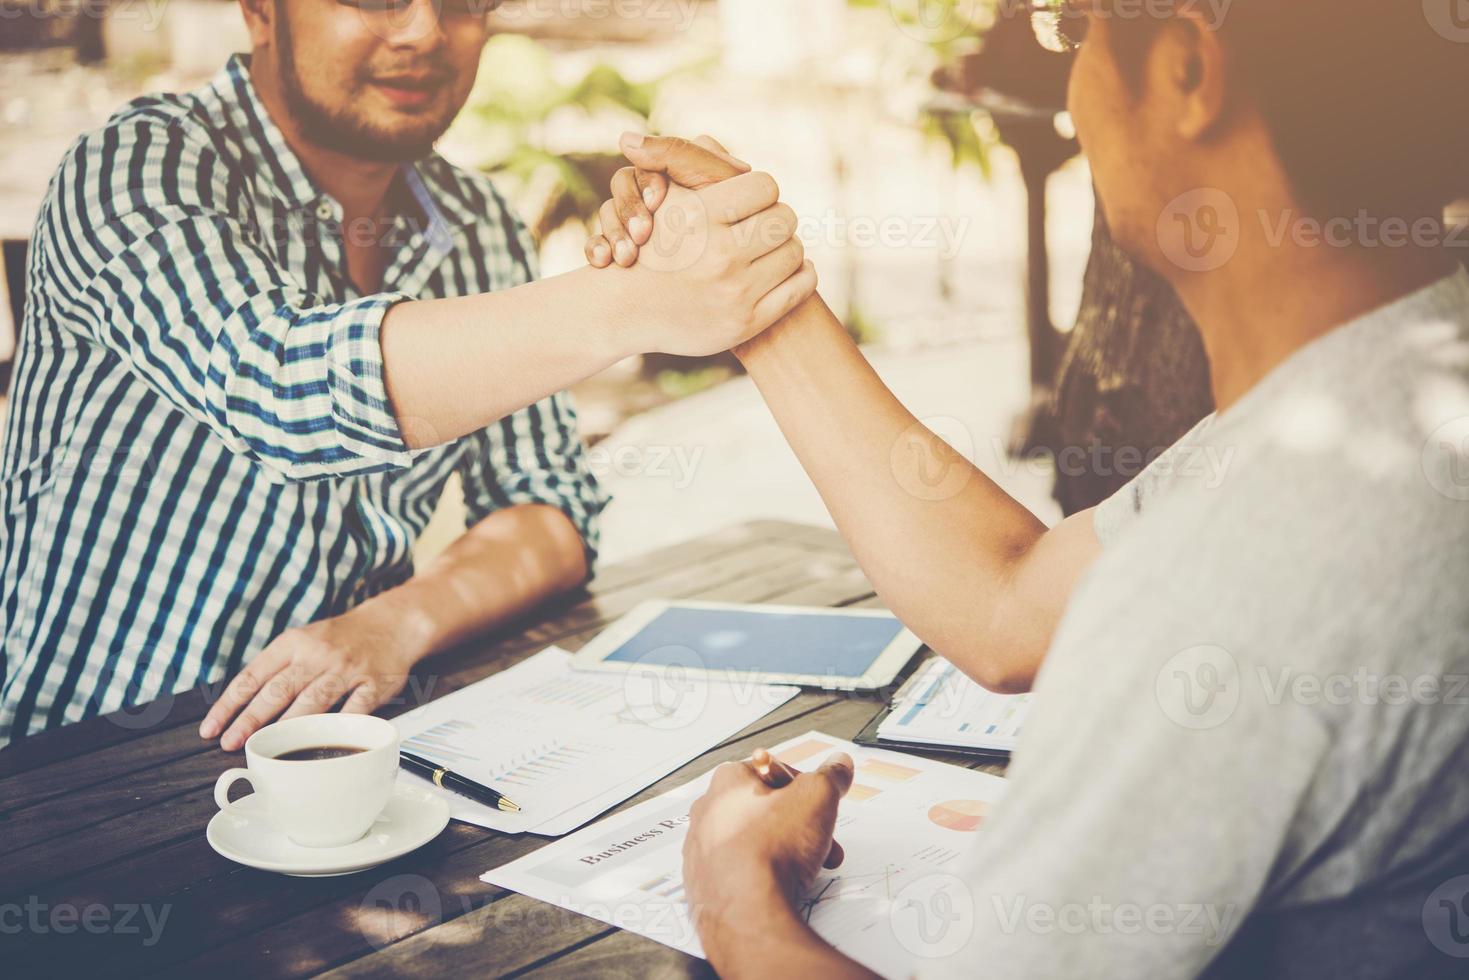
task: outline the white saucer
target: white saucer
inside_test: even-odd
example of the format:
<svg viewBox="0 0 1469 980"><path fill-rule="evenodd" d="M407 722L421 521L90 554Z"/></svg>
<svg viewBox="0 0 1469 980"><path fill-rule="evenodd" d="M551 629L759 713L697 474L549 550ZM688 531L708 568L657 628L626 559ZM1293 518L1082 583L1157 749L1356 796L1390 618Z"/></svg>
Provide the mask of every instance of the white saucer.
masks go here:
<svg viewBox="0 0 1469 980"><path fill-rule="evenodd" d="M381 815L363 838L349 844L327 848L305 847L278 833L266 822L263 804L254 793L233 803L228 811L219 811L208 824L206 835L209 844L220 855L247 866L294 876L319 877L350 874L370 868L407 853L434 839L450 820L450 804L427 789L399 783Z"/></svg>

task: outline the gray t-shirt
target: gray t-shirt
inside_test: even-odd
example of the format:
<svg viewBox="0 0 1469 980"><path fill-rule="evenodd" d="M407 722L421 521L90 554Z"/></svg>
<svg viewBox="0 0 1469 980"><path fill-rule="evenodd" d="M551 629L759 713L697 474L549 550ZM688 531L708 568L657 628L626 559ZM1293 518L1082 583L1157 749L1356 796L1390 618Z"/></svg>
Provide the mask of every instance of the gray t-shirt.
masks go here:
<svg viewBox="0 0 1469 980"><path fill-rule="evenodd" d="M918 952L923 976L1182 978L1200 976L1378 977L1469 976L1469 286L1462 272L1327 335L1295 354L1228 411L1207 420L1093 515L1104 551L1075 594L1041 672L1028 725L1010 770L1008 795L982 830L960 873L967 890L934 908L950 931Z"/></svg>

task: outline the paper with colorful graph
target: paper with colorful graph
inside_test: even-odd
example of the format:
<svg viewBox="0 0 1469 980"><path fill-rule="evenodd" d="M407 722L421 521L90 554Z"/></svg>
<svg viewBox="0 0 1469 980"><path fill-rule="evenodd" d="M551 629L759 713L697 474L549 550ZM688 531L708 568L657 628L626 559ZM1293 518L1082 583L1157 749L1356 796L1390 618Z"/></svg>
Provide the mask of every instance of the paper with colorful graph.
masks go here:
<svg viewBox="0 0 1469 980"><path fill-rule="evenodd" d="M999 777L885 750L866 748L813 731L774 748L779 759L802 770L816 767L833 751L849 752L857 764L854 784L840 807L836 832L847 856L841 868L820 874L801 909L814 930L841 951L883 976L909 976L913 955L901 941L907 897L924 891L927 883L948 876L1006 787ZM700 779L562 839L482 876L484 881L608 922L694 955L704 955L684 904L681 853L691 803L707 790L710 774Z"/></svg>

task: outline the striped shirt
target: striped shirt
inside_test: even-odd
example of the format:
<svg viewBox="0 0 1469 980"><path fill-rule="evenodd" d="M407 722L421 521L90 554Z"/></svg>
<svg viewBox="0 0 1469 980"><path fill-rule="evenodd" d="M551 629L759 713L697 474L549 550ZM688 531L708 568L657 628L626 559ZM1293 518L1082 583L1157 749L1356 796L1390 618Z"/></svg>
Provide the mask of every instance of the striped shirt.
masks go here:
<svg viewBox="0 0 1469 980"><path fill-rule="evenodd" d="M461 476L470 524L507 505L545 503L561 509L580 531L593 557L602 495L587 465L570 399L559 393L457 442L417 453L407 450L385 392L378 335L382 316L395 302L478 293L515 286L535 277L534 244L486 178L456 169L435 155L403 168L398 184L414 203L388 236L387 293L362 296L346 274L341 207L314 186L251 87L247 57L236 56L208 86L189 94L138 99L72 147L53 179L31 243L27 301L0 466L0 743L225 677L286 629L335 615L412 576L412 550L452 473Z"/></svg>

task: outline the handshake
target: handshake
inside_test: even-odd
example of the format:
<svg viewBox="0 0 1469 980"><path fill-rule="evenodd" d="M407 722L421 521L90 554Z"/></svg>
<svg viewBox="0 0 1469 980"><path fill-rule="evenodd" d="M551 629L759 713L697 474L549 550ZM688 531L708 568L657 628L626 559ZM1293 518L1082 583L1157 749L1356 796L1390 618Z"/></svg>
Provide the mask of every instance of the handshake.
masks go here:
<svg viewBox="0 0 1469 980"><path fill-rule="evenodd" d="M599 213L602 234L587 241L586 256L592 266L626 278L635 299L627 326L637 350L702 357L738 347L789 314L815 293L818 278L798 236L796 212L779 200L779 188L769 173L753 172L709 136L688 140L625 134L620 146L632 165L617 172L611 184L612 197Z"/></svg>

